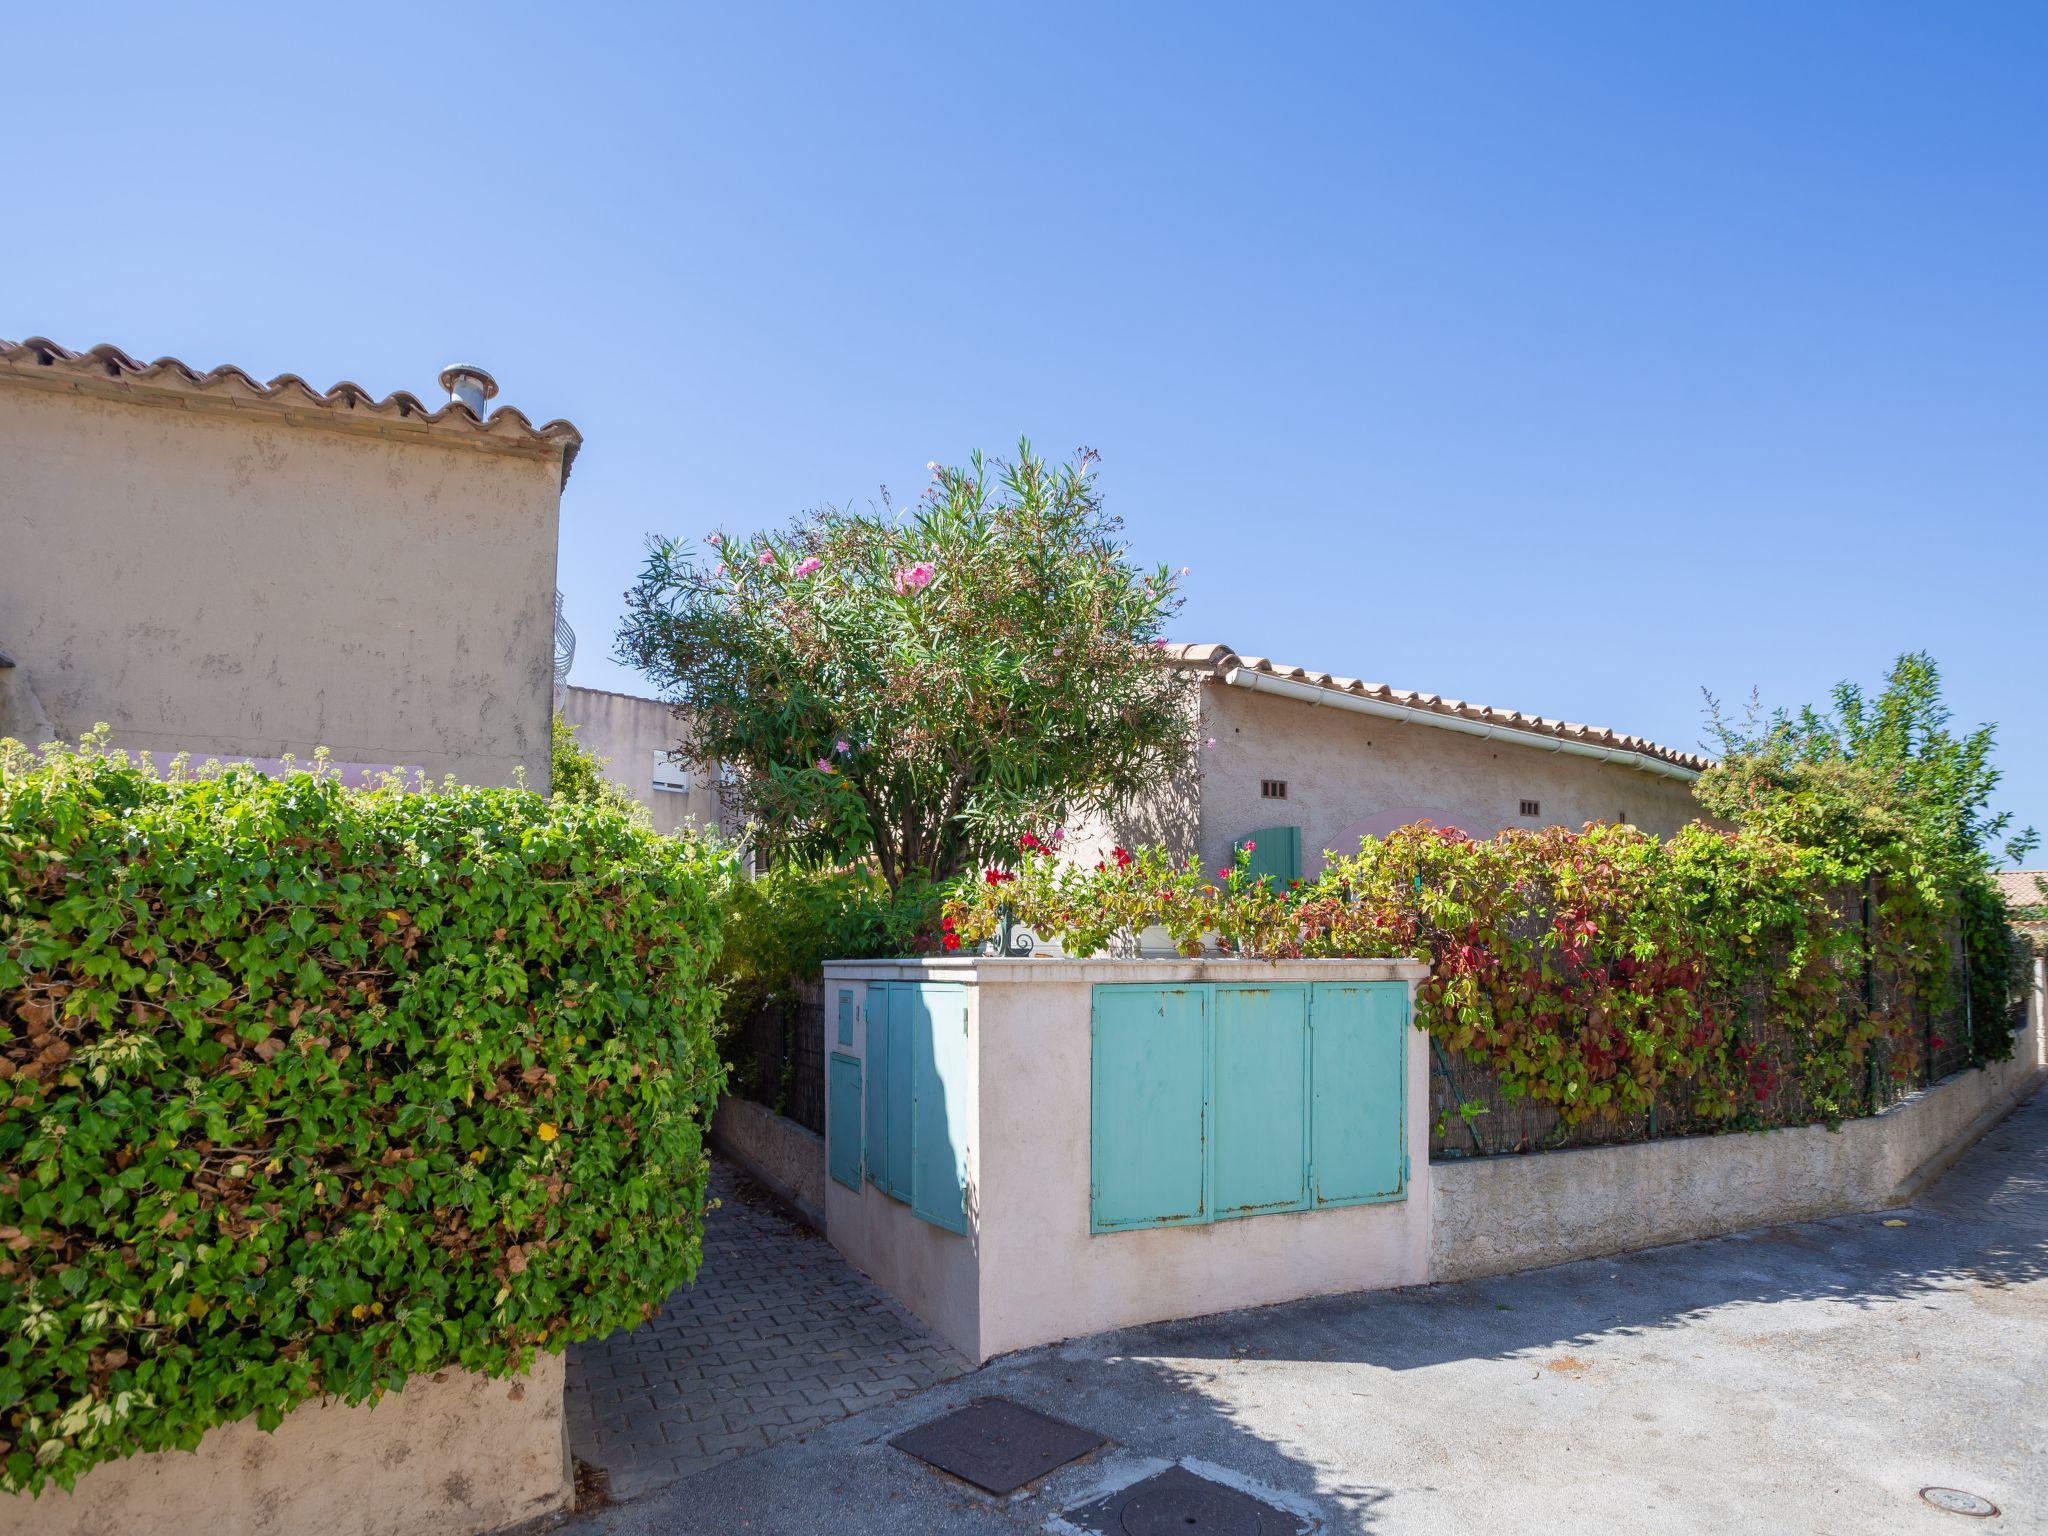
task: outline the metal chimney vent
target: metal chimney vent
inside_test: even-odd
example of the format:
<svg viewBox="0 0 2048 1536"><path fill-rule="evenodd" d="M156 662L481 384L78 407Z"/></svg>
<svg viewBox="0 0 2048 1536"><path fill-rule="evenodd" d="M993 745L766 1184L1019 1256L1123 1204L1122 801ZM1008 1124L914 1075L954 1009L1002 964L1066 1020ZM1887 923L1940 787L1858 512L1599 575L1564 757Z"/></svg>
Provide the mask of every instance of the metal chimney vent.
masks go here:
<svg viewBox="0 0 2048 1536"><path fill-rule="evenodd" d="M439 376L439 382L448 393L451 401L465 404L480 420L484 418L487 402L498 394L499 388L493 377L486 371L474 365L457 363L447 366Z"/></svg>

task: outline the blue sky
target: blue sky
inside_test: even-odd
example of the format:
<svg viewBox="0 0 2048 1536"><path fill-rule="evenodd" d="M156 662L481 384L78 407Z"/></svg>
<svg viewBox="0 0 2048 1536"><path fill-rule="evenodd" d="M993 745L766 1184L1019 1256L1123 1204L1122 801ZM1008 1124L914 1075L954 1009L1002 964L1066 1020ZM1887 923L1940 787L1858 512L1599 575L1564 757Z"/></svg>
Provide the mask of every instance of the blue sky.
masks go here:
<svg viewBox="0 0 2048 1536"><path fill-rule="evenodd" d="M529 415L573 419L588 439L563 505L561 580L581 642L576 681L633 690L608 641L647 532L774 524L805 508L921 486L924 462L1031 437L1042 450L1101 449L1104 484L1141 557L1193 567L1179 636L1382 681L1698 743L1701 687L1795 704L1921 647L1943 662L1958 717L2001 721L2006 807L2048 831L2048 731L2039 643L2048 525L2048 6L1985 4L1111 6L15 7L6 30L23 72L0 154L11 232L0 252L0 332L429 394L443 362L481 361Z"/></svg>

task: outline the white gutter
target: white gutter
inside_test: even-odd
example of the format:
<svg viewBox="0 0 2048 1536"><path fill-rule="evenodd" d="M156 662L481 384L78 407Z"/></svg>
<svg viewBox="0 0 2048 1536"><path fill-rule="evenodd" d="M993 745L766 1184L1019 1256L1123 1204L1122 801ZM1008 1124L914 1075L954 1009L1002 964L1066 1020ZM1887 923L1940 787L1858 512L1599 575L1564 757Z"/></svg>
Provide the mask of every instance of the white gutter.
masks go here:
<svg viewBox="0 0 2048 1536"><path fill-rule="evenodd" d="M1441 714L1424 709L1392 704L1340 690L1234 666L1221 675L1226 684L1276 694L1317 705L1325 705L1407 724L1420 724L1524 747L1574 755L1624 766L1687 782L1697 781L1700 772L1635 751L1605 747Z"/></svg>

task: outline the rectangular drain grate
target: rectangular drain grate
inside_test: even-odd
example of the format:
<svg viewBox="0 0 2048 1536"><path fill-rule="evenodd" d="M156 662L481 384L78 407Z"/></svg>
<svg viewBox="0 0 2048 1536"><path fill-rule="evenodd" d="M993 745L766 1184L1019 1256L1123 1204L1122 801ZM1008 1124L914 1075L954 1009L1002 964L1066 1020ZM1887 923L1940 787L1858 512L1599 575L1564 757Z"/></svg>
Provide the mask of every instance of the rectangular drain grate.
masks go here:
<svg viewBox="0 0 2048 1536"><path fill-rule="evenodd" d="M1106 1443L1106 1437L1000 1398L985 1398L894 1437L889 1443L939 1469L994 1494L1007 1495Z"/></svg>

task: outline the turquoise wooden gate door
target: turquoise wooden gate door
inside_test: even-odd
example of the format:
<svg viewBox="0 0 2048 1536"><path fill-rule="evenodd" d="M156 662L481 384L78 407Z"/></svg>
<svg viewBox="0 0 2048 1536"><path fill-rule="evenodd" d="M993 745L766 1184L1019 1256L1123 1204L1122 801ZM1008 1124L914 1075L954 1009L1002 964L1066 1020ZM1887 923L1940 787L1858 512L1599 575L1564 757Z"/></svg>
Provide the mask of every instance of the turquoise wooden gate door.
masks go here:
<svg viewBox="0 0 2048 1536"><path fill-rule="evenodd" d="M885 1194L909 1204L920 1218L961 1233L966 1230L969 1037L965 988L957 984L876 982L866 988L865 1169L868 1180Z"/></svg>
<svg viewBox="0 0 2048 1536"><path fill-rule="evenodd" d="M1405 1199L1408 991L1402 982L1321 984L1101 985L1094 992L1091 1127L1091 1230L1099 1233Z"/></svg>
<svg viewBox="0 0 2048 1536"><path fill-rule="evenodd" d="M1218 986L1214 996L1213 1084L1214 1130L1214 1204L1218 1218L1306 1207L1309 1199L1309 988L1302 984L1261 987Z"/></svg>
<svg viewBox="0 0 2048 1536"><path fill-rule="evenodd" d="M1134 985L1105 985L1095 988L1093 1006L1091 1227L1097 1231L1207 1221L1208 987L1169 988Z"/></svg>

